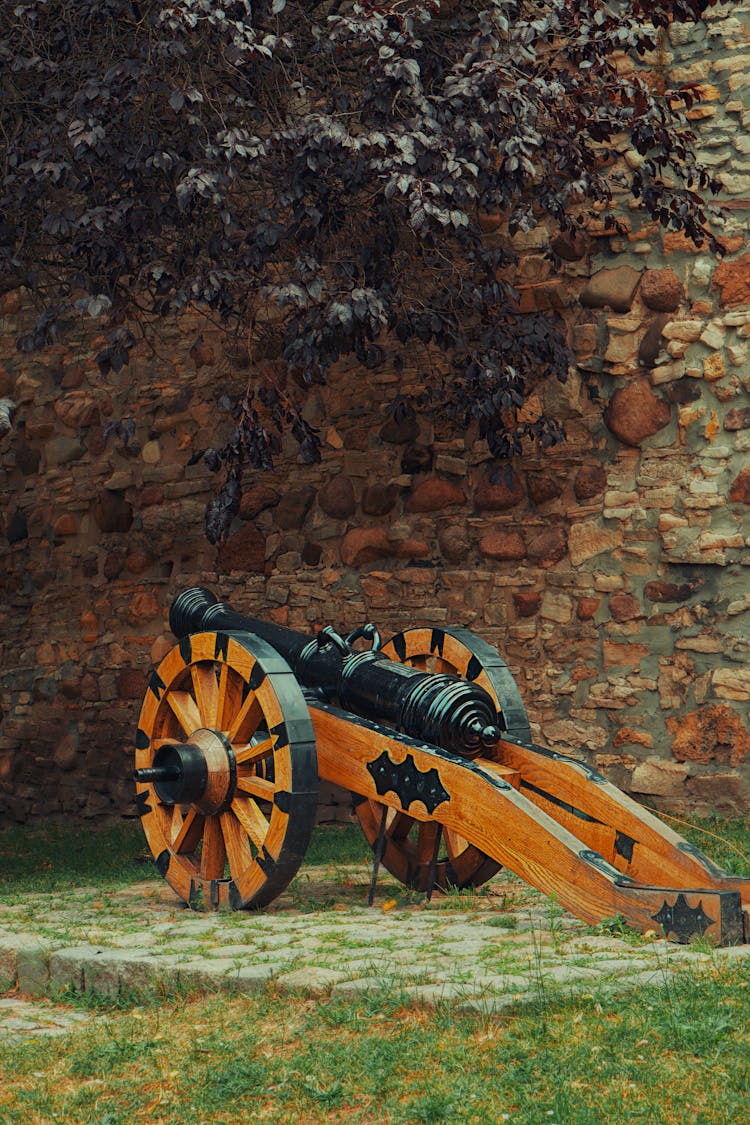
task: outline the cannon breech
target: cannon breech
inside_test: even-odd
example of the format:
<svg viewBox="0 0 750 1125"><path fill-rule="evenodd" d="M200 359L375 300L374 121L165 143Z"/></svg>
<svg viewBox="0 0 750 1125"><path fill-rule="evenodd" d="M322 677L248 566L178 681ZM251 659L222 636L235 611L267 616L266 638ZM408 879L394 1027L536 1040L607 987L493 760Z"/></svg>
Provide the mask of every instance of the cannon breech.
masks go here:
<svg viewBox="0 0 750 1125"><path fill-rule="evenodd" d="M478 886L504 865L590 923L619 914L634 926L684 942L699 933L725 945L747 940L750 882L727 875L681 837L583 762L534 744L518 687L499 653L466 629L407 629L382 645L374 625L364 626L343 638L329 626L313 636L235 612L206 590L193 587L173 602L169 622L178 641L151 676L136 732L136 802L157 867L180 896L193 905L263 908L282 891L300 867L315 820L319 777L351 790L358 819L379 861L404 884L430 893L435 888ZM353 646L360 637L371 643L363 652Z"/></svg>

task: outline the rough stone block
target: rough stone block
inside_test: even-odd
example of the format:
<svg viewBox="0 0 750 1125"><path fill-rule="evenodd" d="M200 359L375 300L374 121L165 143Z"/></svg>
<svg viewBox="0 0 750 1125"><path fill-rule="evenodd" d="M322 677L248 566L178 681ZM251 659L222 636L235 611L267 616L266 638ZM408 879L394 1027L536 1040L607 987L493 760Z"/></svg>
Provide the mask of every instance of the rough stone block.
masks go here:
<svg viewBox="0 0 750 1125"><path fill-rule="evenodd" d="M126 533L130 528L133 521L133 508L118 491L111 491L106 488L100 492L98 500L94 508L94 518L101 531L108 533Z"/></svg>
<svg viewBox="0 0 750 1125"><path fill-rule="evenodd" d="M568 540L568 546L572 564L577 567L583 563L603 553L610 552L622 544L622 536L619 532L602 527L597 521L590 520L571 525Z"/></svg>
<svg viewBox="0 0 750 1125"><path fill-rule="evenodd" d="M16 958L17 938L13 935L0 934L0 992L14 987L17 980L17 967Z"/></svg>
<svg viewBox="0 0 750 1125"><path fill-rule="evenodd" d="M48 467L64 465L80 459L86 453L83 445L76 439L61 436L53 439L45 445L45 454Z"/></svg>
<svg viewBox="0 0 750 1125"><path fill-rule="evenodd" d="M567 624L572 619L573 611L573 602L569 595L558 591L551 590L544 593L541 606L541 616L545 619L561 624Z"/></svg>
<svg viewBox="0 0 750 1125"><path fill-rule="evenodd" d="M650 759L639 764L633 772L631 780L631 788L633 792L668 797L679 797L683 795L685 780L687 776L687 767L677 762Z"/></svg>
<svg viewBox="0 0 750 1125"><path fill-rule="evenodd" d="M630 446L637 447L646 439L665 427L670 422L671 412L669 404L654 394L646 379L635 379L626 386L615 391L604 412L604 419L607 426L617 439Z"/></svg>
<svg viewBox="0 0 750 1125"><path fill-rule="evenodd" d="M721 262L714 271L712 284L714 288L720 289L720 300L723 307L731 307L750 303L750 252L736 259ZM743 186L737 181L747 181L747 186L750 187L750 177L744 176L734 176L728 173L722 172L721 176L725 186L730 193L734 193L734 189Z"/></svg>
<svg viewBox="0 0 750 1125"><path fill-rule="evenodd" d="M500 511L507 510L520 504L524 497L523 485L520 480L511 470L494 482L489 475L483 479L476 488L474 495L474 504L477 511Z"/></svg>
<svg viewBox="0 0 750 1125"><path fill-rule="evenodd" d="M530 538L527 545L528 557L545 568L553 566L564 558L568 549L568 534L567 529L562 523L547 528Z"/></svg>
<svg viewBox="0 0 750 1125"><path fill-rule="evenodd" d="M321 488L318 494L318 503L325 514L334 519L346 520L355 512L355 492L351 481L346 475L339 475L334 477Z"/></svg>
<svg viewBox="0 0 750 1125"><path fill-rule="evenodd" d="M362 510L366 515L380 516L388 514L394 508L398 494L398 489L392 485L385 485L381 483L374 483L365 489L362 496Z"/></svg>
<svg viewBox="0 0 750 1125"><path fill-rule="evenodd" d="M340 549L342 562L347 566L356 567L387 557L392 554L392 548L389 542L385 529L377 527L375 528L354 528L347 532L342 541Z"/></svg>
<svg viewBox="0 0 750 1125"><path fill-rule="evenodd" d="M691 777L686 785L691 796L698 799L698 811L732 817L740 815L747 807L749 792L747 781L737 773L723 773L711 775ZM748 946L743 947L748 951Z"/></svg>
<svg viewBox="0 0 750 1125"><path fill-rule="evenodd" d="M750 668L733 668L729 667L715 670L712 674L711 680L713 689L717 697L739 701L750 701Z"/></svg>
<svg viewBox="0 0 750 1125"><path fill-rule="evenodd" d="M39 943L28 939L21 939L21 943L16 946L16 971L18 988L21 993L32 995L42 995L46 992L50 979L49 954L46 948Z"/></svg>
<svg viewBox="0 0 750 1125"><path fill-rule="evenodd" d="M731 487L729 494L730 501L746 504L750 504L750 468L746 468L741 471L735 479Z"/></svg>
<svg viewBox="0 0 750 1125"><path fill-rule="evenodd" d="M285 493L274 510L274 522L281 528L285 530L299 529L303 525L315 497L315 489L310 485L299 489L291 490Z"/></svg>
<svg viewBox="0 0 750 1125"><path fill-rule="evenodd" d="M522 536L513 531L489 531L479 539L479 550L483 556L502 561L520 560L526 556L526 548Z"/></svg>
<svg viewBox="0 0 750 1125"><path fill-rule="evenodd" d="M640 294L645 304L651 309L661 312L669 312L677 310L685 296L683 286L673 269L646 270L641 279Z"/></svg>
<svg viewBox="0 0 750 1125"><path fill-rule="evenodd" d="M560 496L563 490L565 480L557 473L545 472L543 473L530 473L527 477L527 486L530 499L537 505L545 503Z"/></svg>
<svg viewBox="0 0 750 1125"><path fill-rule="evenodd" d="M744 724L740 715L726 704L705 706L682 717L674 717L667 720L667 727L673 734L672 752L678 762L692 761L697 762L727 762L732 766L737 766L745 757L750 746L750 733Z"/></svg>
<svg viewBox="0 0 750 1125"><path fill-rule="evenodd" d="M431 478L420 483L409 498L406 505L407 511L415 513L428 513L444 511L444 509L464 504L466 500L465 491L458 485L442 478Z"/></svg>
<svg viewBox="0 0 750 1125"><path fill-rule="evenodd" d="M586 307L598 308L608 306L616 312L625 313L631 308L641 272L626 265L610 269L603 269L594 274L581 295L581 303Z"/></svg>
<svg viewBox="0 0 750 1125"><path fill-rule="evenodd" d="M266 563L266 540L254 523L248 523L228 539L221 548L219 554L220 565L223 571L237 570L245 573L264 574Z"/></svg>

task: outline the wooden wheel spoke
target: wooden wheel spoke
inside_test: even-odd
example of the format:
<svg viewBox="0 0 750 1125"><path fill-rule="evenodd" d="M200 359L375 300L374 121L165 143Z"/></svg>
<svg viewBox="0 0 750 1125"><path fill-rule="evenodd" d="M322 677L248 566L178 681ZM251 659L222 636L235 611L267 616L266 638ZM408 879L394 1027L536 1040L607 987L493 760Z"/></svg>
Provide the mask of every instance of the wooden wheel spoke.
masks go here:
<svg viewBox="0 0 750 1125"><path fill-rule="evenodd" d="M175 805L172 810L170 830L171 839L173 843L181 828L183 823L183 816L181 808L177 805Z"/></svg>
<svg viewBox="0 0 750 1125"><path fill-rule="evenodd" d="M166 693L166 700L186 736L201 726L201 713L195 699L189 692L172 690Z"/></svg>
<svg viewBox="0 0 750 1125"><path fill-rule="evenodd" d="M454 860L465 851L469 845L465 838L453 830L444 828L444 833L449 859Z"/></svg>
<svg viewBox="0 0 750 1125"><path fill-rule="evenodd" d="M204 821L205 817L194 808L189 809L183 820L179 806L175 806L172 823L172 846L175 854L190 853L195 851L203 833Z"/></svg>
<svg viewBox="0 0 750 1125"><path fill-rule="evenodd" d="M436 842L440 828L439 822L434 821L420 822L418 831L417 850L417 856L420 864L429 864L432 860Z"/></svg>
<svg viewBox="0 0 750 1125"><path fill-rule="evenodd" d="M220 822L218 817L207 817L204 826L200 868L201 875L205 879L221 879L224 875L224 868L226 857L226 850Z"/></svg>
<svg viewBox="0 0 750 1125"><path fill-rule="evenodd" d="M213 721L207 724L210 728L220 730L224 729L224 714L226 706L228 694L229 676L229 668L227 664L222 663L217 687L216 704L216 709L213 717Z"/></svg>
<svg viewBox="0 0 750 1125"><path fill-rule="evenodd" d="M226 733L232 724L242 705L244 680L236 671L225 665L222 669L222 676L219 687L219 693L221 698L218 728Z"/></svg>
<svg viewBox="0 0 750 1125"><path fill-rule="evenodd" d="M228 738L231 743L249 741L257 729L263 717L262 709L256 695L251 692L242 704L234 718L228 730Z"/></svg>
<svg viewBox="0 0 750 1125"><path fill-rule="evenodd" d="M216 730L216 718L218 711L219 687L217 682L213 662L202 662L191 666L191 672L196 701L200 717L200 725Z"/></svg>
<svg viewBox="0 0 750 1125"><path fill-rule="evenodd" d="M253 860L253 856L247 836L233 811L228 810L220 815L221 828L231 875L235 879L239 878L242 873Z"/></svg>
<svg viewBox="0 0 750 1125"><path fill-rule="evenodd" d="M247 775L245 776L239 776L236 783L237 789L250 794L263 800L269 801L273 801L276 790L274 783L256 775Z"/></svg>
<svg viewBox="0 0 750 1125"><path fill-rule="evenodd" d="M273 750L273 740L269 738L260 742L233 747L236 762L238 766L249 766L270 755Z"/></svg>
<svg viewBox="0 0 750 1125"><path fill-rule="evenodd" d="M240 824L259 851L262 847L270 826L268 821L265 817L254 799L250 797L235 797L232 802L231 809Z"/></svg>
<svg viewBox="0 0 750 1125"><path fill-rule="evenodd" d="M387 834L390 839L401 841L407 837L415 821L405 813L397 810L387 826Z"/></svg>

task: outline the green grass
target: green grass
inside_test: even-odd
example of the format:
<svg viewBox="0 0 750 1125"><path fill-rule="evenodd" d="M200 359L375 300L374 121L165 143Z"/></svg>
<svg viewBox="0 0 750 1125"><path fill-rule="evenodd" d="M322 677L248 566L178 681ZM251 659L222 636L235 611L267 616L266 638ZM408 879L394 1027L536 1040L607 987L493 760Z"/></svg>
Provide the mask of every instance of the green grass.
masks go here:
<svg viewBox="0 0 750 1125"><path fill-rule="evenodd" d="M363 833L357 824L343 824L341 825L321 825L314 830L301 870L308 866L324 866L340 864L372 863L372 851Z"/></svg>
<svg viewBox="0 0 750 1125"><path fill-rule="evenodd" d="M46 893L94 884L100 890L113 889L150 878L159 881L139 821L122 820L103 824L47 824L14 826L0 830L0 901L26 893ZM302 869L339 864L368 863L371 857L370 849L359 827L352 825L321 825L314 832Z"/></svg>
<svg viewBox="0 0 750 1125"><path fill-rule="evenodd" d="M720 965L717 961L700 977L665 978L665 984L633 994L548 999L502 1019L463 1014L455 1008L410 1009L391 993L365 995L355 1002L266 995L244 998L202 996L98 1012L90 1024L56 1039L5 1043L0 1061L0 1121L7 1125L43 1122L182 1125L186 1122L345 1122L357 1125L432 1122L467 1122L490 1125L506 1120L522 1125L599 1125L603 1122L720 1125L747 1119L747 1059L750 1048L750 964Z"/></svg>
<svg viewBox="0 0 750 1125"><path fill-rule="evenodd" d="M152 869L151 859L139 822L124 820L102 825L41 824L14 826L0 830L0 899L10 894L57 891L92 884L116 887L147 878Z"/></svg>
<svg viewBox="0 0 750 1125"><path fill-rule="evenodd" d="M750 819L728 819L714 816L710 818L678 818L668 814L660 813L665 822L698 847L715 863L733 874L750 875Z"/></svg>
<svg viewBox="0 0 750 1125"><path fill-rule="evenodd" d="M619 993L592 983L590 994L573 996L541 980L530 1005L500 1016L464 1013L455 1005L416 1009L396 987L349 1001L274 994L272 989L252 997L182 994L157 986L151 995L123 992L114 1000L90 994L68 998L71 1004L91 1011L91 1022L55 1038L4 1039L0 1056L0 1124L5 1125L90 1125L163 1125L285 1122L402 1125L423 1122L467 1122L473 1125L600 1125L605 1122L651 1125L727 1125L747 1118L747 1061L750 1051L750 960L725 961L707 948L703 964L677 974L664 965L660 986ZM125 822L99 826L48 825L0 830L0 898L77 886L116 887L157 873L136 858L146 851L138 823ZM750 871L750 824L713 820L678 828L736 874ZM317 829L303 869L366 862L370 853L356 825Z"/></svg>

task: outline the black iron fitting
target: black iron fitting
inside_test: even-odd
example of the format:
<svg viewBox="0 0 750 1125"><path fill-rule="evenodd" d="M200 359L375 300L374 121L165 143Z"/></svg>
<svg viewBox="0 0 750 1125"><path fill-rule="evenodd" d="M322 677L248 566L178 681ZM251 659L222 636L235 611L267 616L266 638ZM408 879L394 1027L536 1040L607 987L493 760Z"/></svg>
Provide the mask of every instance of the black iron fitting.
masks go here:
<svg viewBox="0 0 750 1125"><path fill-rule="evenodd" d="M204 753L199 747L189 743L182 744L165 744L156 751L152 767L134 771L134 779L139 782L153 782L157 797L164 805L189 804L199 800L205 790L208 779L208 771Z"/></svg>
<svg viewBox="0 0 750 1125"><path fill-rule="evenodd" d="M200 587L191 587L183 592L174 600L170 609L169 620L170 627L174 635L179 639L204 627L203 620L207 610L213 605L222 605L212 592Z"/></svg>
<svg viewBox="0 0 750 1125"><path fill-rule="evenodd" d="M394 698L387 698L388 690L385 681L381 682L375 666L392 663L385 655L377 651L355 652L353 649L351 653L342 663L337 695L342 708L358 713L375 714L392 717L394 713Z"/></svg>
<svg viewBox="0 0 750 1125"><path fill-rule="evenodd" d="M298 682L305 688L321 693L330 702L336 695L341 662L335 649L328 650L326 659L317 638L308 642L302 649L292 667Z"/></svg>
<svg viewBox="0 0 750 1125"><path fill-rule="evenodd" d="M134 781L138 783L163 782L177 780L180 775L178 767L160 766L162 767L147 767L134 770L132 776Z"/></svg>

